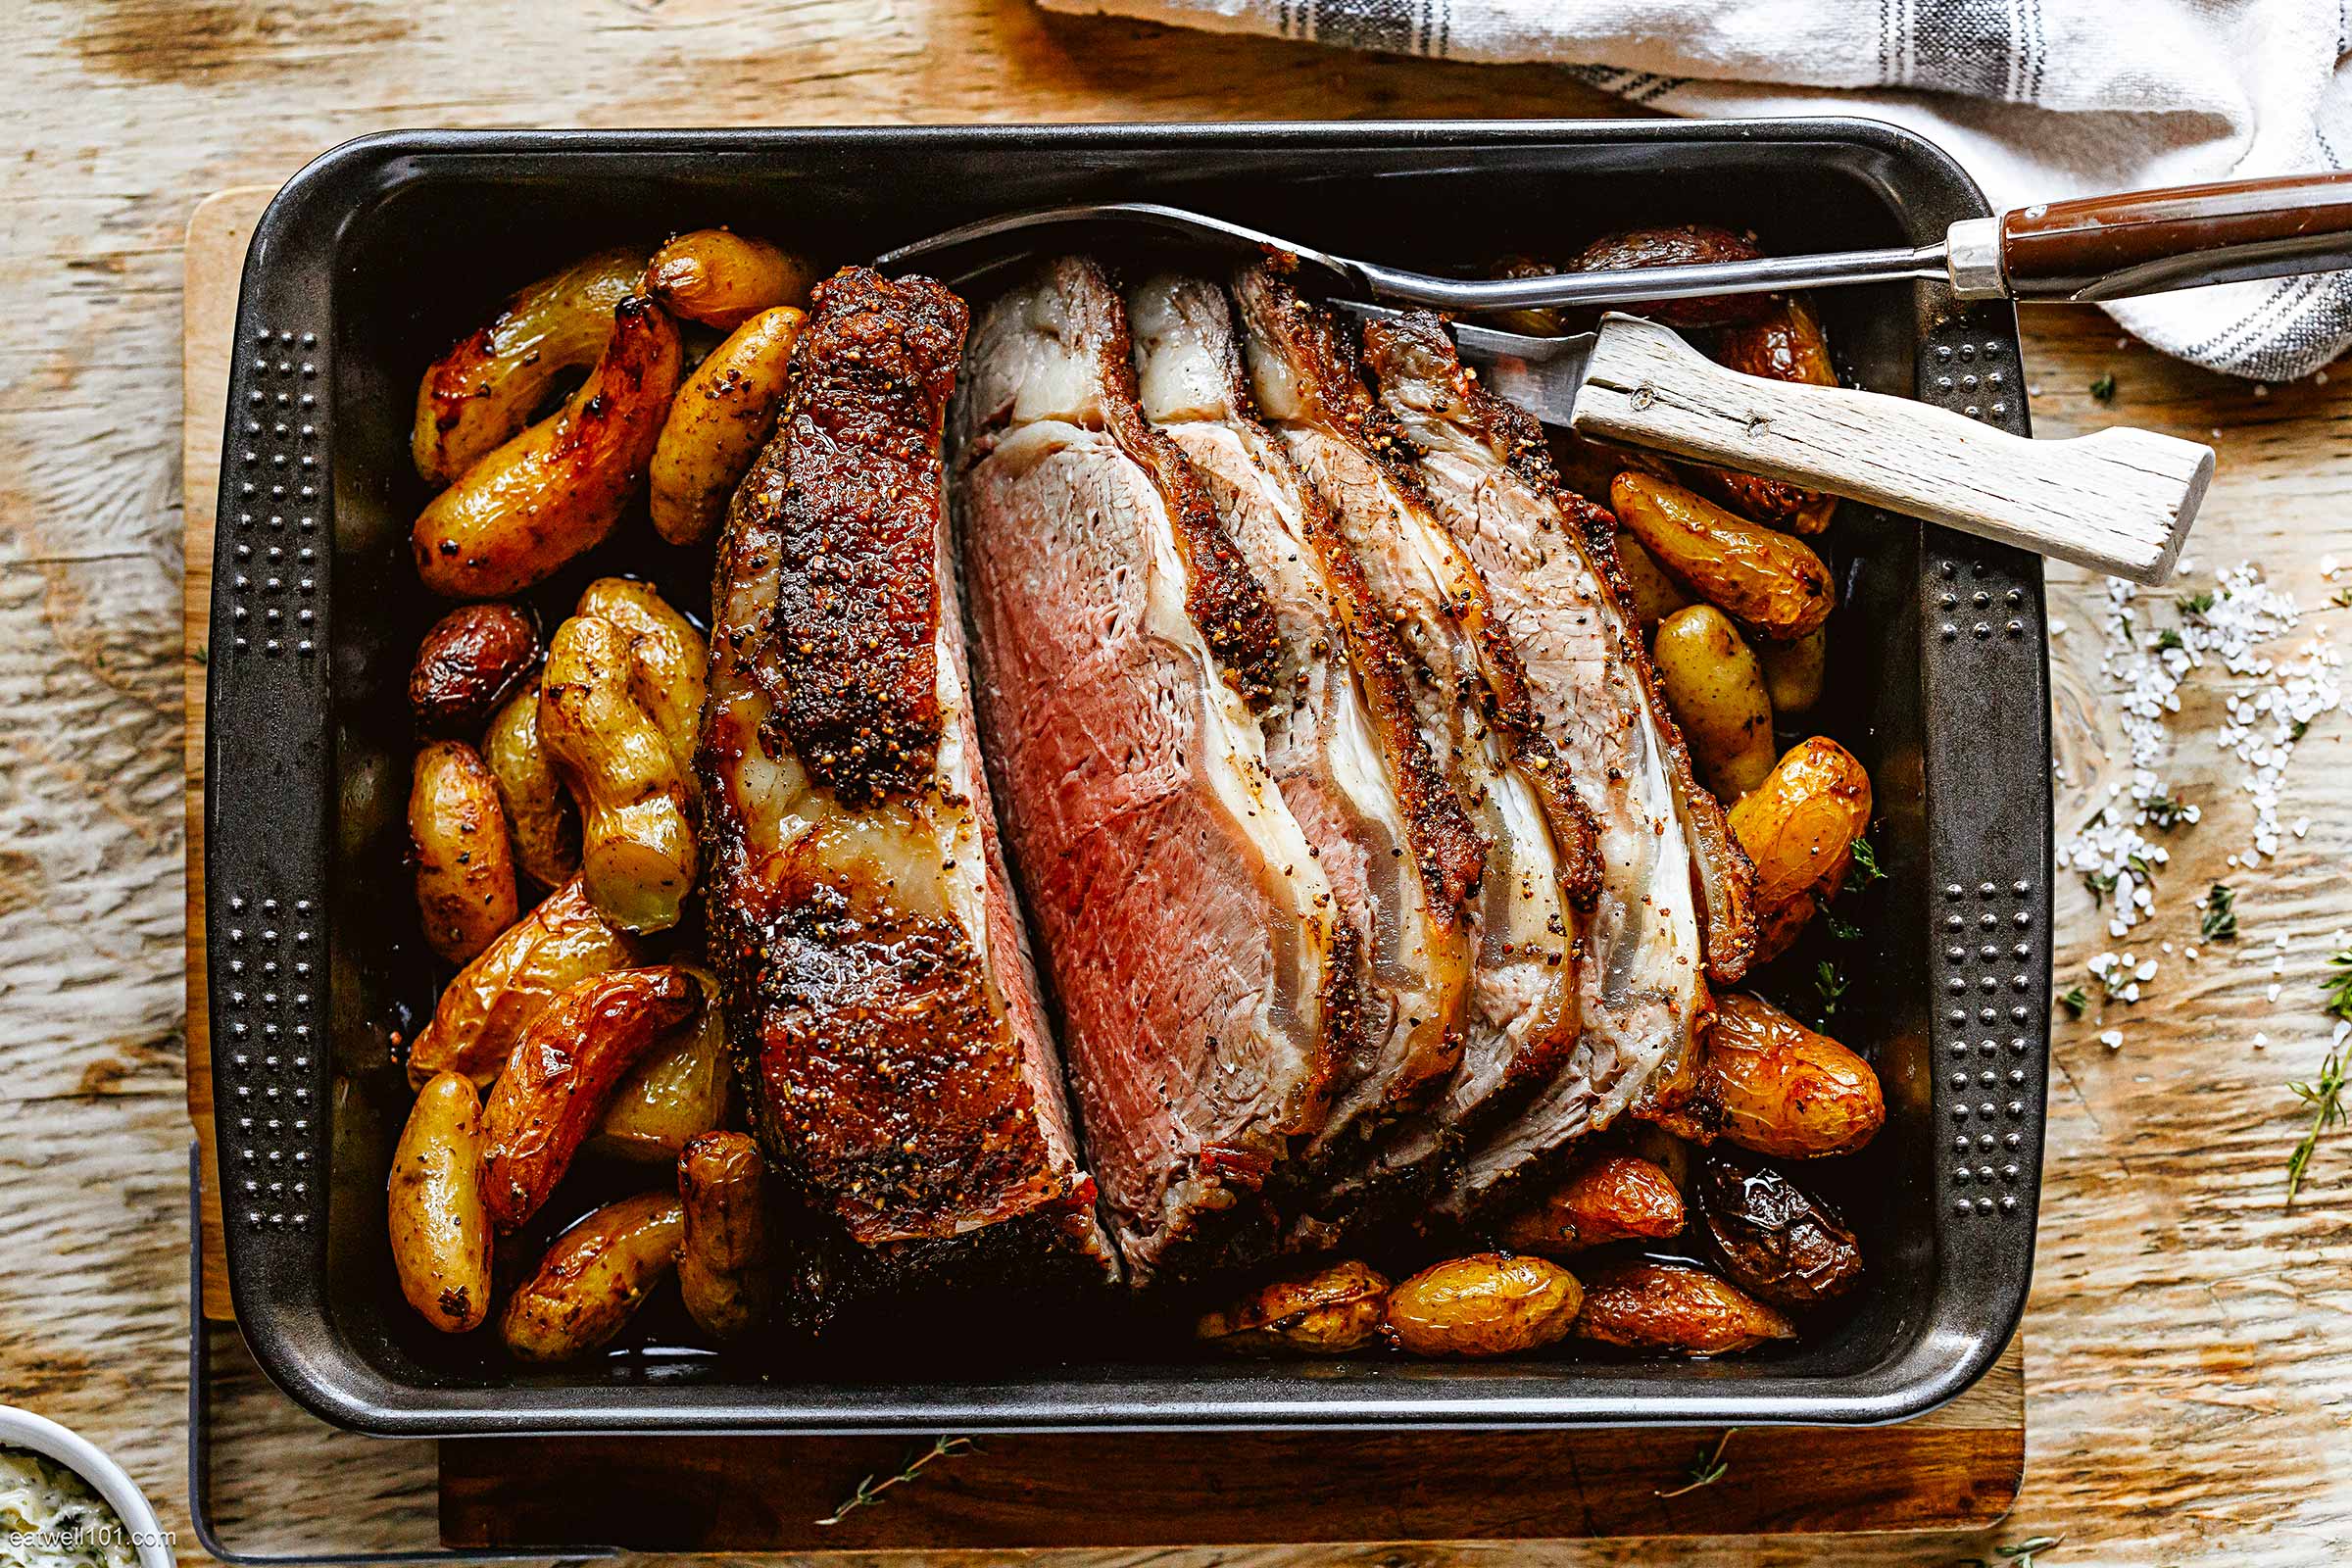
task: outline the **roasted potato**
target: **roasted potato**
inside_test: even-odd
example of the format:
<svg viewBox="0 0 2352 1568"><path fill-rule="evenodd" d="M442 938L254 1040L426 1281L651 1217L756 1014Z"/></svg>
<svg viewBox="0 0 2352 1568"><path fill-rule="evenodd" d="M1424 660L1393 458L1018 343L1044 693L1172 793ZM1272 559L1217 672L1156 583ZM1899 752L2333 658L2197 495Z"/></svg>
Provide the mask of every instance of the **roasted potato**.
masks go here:
<svg viewBox="0 0 2352 1568"><path fill-rule="evenodd" d="M664 1034L687 1021L701 1003L701 988L682 968L656 966L595 975L569 988L522 1033L491 1092L483 1116L483 1195L490 1220L502 1231L512 1231L527 1221L555 1189L579 1147L597 1124L622 1079Z"/></svg>
<svg viewBox="0 0 2352 1568"><path fill-rule="evenodd" d="M1630 470L1617 475L1611 485L1612 511L1672 578L1744 626L1770 638L1792 639L1818 628L1836 606L1835 582L1827 566L1811 549L1791 536L1736 515L1669 479Z"/></svg>
<svg viewBox="0 0 2352 1568"><path fill-rule="evenodd" d="M1863 1265L1856 1238L1835 1210L1778 1170L1720 1148L1709 1154L1697 1180L1698 1208L1706 1231L1731 1281L1760 1298L1782 1306L1804 1307L1844 1294L1858 1282Z"/></svg>
<svg viewBox="0 0 2352 1568"><path fill-rule="evenodd" d="M612 342L590 375L559 412L489 453L429 503L414 524L411 541L417 574L429 589L450 599L477 600L513 596L605 540L644 474L678 383L682 353L677 328L664 312L633 296L614 307Z"/></svg>
<svg viewBox="0 0 2352 1568"><path fill-rule="evenodd" d="M1623 1153L1604 1153L1588 1160L1529 1204L1514 1211L1501 1225L1496 1239L1513 1250L1559 1257L1611 1242L1632 1239L1660 1240L1680 1235L1686 1224L1684 1200L1667 1172L1649 1160Z"/></svg>
<svg viewBox="0 0 2352 1568"><path fill-rule="evenodd" d="M1638 1350L1697 1356L1735 1353L1770 1341L1794 1339L1794 1328L1782 1313L1700 1269L1681 1264L1635 1261L1606 1267L1595 1274L1572 1328L1577 1338Z"/></svg>
<svg viewBox="0 0 2352 1568"><path fill-rule="evenodd" d="M520 432L558 375L597 361L612 333L614 308L640 286L649 254L644 247L600 251L515 293L492 321L462 340L428 369L419 385L412 442L413 456L419 476L437 487L452 482L479 460Z"/></svg>
<svg viewBox="0 0 2352 1568"><path fill-rule="evenodd" d="M427 735L471 740L481 735L490 716L535 671L542 654L537 625L528 612L511 604L496 602L459 607L440 618L424 635L413 665L409 686L410 708L419 729Z"/></svg>
<svg viewBox="0 0 2352 1568"><path fill-rule="evenodd" d="M678 1193L685 1219L678 1277L685 1306L696 1324L720 1343L739 1339L764 1322L772 1304L765 1164L754 1140L739 1132L710 1132L692 1139L677 1160Z"/></svg>
<svg viewBox="0 0 2352 1568"><path fill-rule="evenodd" d="M1694 602L1672 577L1668 576L1633 534L1621 528L1615 535L1615 548L1622 576L1629 592L1626 609L1643 630L1649 628Z"/></svg>
<svg viewBox="0 0 2352 1568"><path fill-rule="evenodd" d="M1769 296L1769 306L1754 321L1727 326L1715 336L1714 358L1731 368L1763 378L1826 386L1839 384L1819 318L1806 297ZM1787 531L1809 535L1824 532L1835 514L1838 498L1796 484L1706 466L1691 466L1702 486L1740 514Z"/></svg>
<svg viewBox="0 0 2352 1568"><path fill-rule="evenodd" d="M671 742L632 690L632 638L601 615L574 615L561 626L552 641L542 687L538 723L541 742L582 811L583 825L582 877L590 900L613 924L639 934L675 926L698 866L690 792Z"/></svg>
<svg viewBox="0 0 2352 1568"><path fill-rule="evenodd" d="M516 920L517 905L512 845L495 781L472 747L457 741L437 741L425 747L416 758L409 807L409 822L416 900L427 945L444 959L462 965L476 956Z"/></svg>
<svg viewBox="0 0 2352 1568"><path fill-rule="evenodd" d="M700 715L707 690L709 652L707 639L649 584L626 578L606 576L590 584L577 603L575 613L599 617L619 628L627 638L630 693L660 727L679 767L681 777L691 792Z"/></svg>
<svg viewBox="0 0 2352 1568"><path fill-rule="evenodd" d="M1700 604L1679 610L1658 623L1653 644L1653 662L1665 702L1683 731L1703 783L1722 800L1733 803L1764 781L1774 767L1773 714L1757 661L1729 618L1711 605Z"/></svg>
<svg viewBox="0 0 2352 1568"><path fill-rule="evenodd" d="M1801 1158L1849 1152L1866 1145L1885 1121L1886 1109L1880 1082L1869 1064L1838 1042L1810 1029L1770 1004L1744 993L1720 996L1707 1027L1707 1083L1703 1092L1721 1110L1721 1135L1739 1146L1768 1155Z"/></svg>
<svg viewBox="0 0 2352 1568"><path fill-rule="evenodd" d="M685 1230L682 1207L673 1194L655 1192L629 1197L592 1212L558 1238L531 1278L515 1290L500 1318L500 1336L510 1351L522 1360L545 1363L574 1359L603 1348L622 1331L646 1298L675 1265Z"/></svg>
<svg viewBox="0 0 2352 1568"><path fill-rule="evenodd" d="M659 1042L622 1081L606 1109L588 1146L595 1152L628 1159L674 1163L692 1139L723 1126L730 1081L726 1043L714 979L707 972L687 965L702 990L706 1004L693 1022Z"/></svg>
<svg viewBox="0 0 2352 1568"><path fill-rule="evenodd" d="M508 930L443 989L432 1020L412 1044L407 1065L412 1084L419 1086L439 1072L453 1070L466 1074L479 1086L487 1087L503 1068L523 1031L564 992L585 978L637 962L636 944L595 910L577 877L545 898L531 912Z"/></svg>
<svg viewBox="0 0 2352 1568"><path fill-rule="evenodd" d="M1203 1314L1196 1324L1197 1338L1243 1354L1344 1354L1370 1345L1381 1332L1390 1281L1366 1264L1351 1260L1333 1263L1272 1282L1229 1307Z"/></svg>
<svg viewBox="0 0 2352 1568"><path fill-rule="evenodd" d="M1810 710L1820 700L1825 684L1827 629L1826 625L1790 641L1760 640L1753 650L1761 667L1766 691L1777 719L1784 720Z"/></svg>
<svg viewBox="0 0 2352 1568"><path fill-rule="evenodd" d="M1767 960L1785 951L1818 906L1836 895L1850 865L1853 844L1865 831L1874 806L1870 779L1858 760L1833 740L1815 736L1788 750L1759 786L1734 805L1728 816L1733 833L1756 867L1755 903L1759 921L1758 957Z"/></svg>
<svg viewBox="0 0 2352 1568"><path fill-rule="evenodd" d="M479 1325L487 1313L491 1290L492 1230L481 1194L481 1111L474 1084L462 1073L444 1072L431 1079L418 1094L394 1152L388 1184L387 1214L392 1256L404 1297L426 1321L445 1333L465 1333Z"/></svg>
<svg viewBox="0 0 2352 1568"><path fill-rule="evenodd" d="M781 305L748 318L687 377L676 396L654 452L650 472L650 512L657 530L672 545L699 545L712 537L723 519L732 495L773 430L784 393L786 367L806 317L799 309Z"/></svg>
<svg viewBox="0 0 2352 1568"><path fill-rule="evenodd" d="M1708 225L1687 224L1623 230L1595 239L1566 265L1565 271L1592 271L1756 259L1761 253L1752 238ZM1708 326L1762 320L1774 307L1771 295L1713 295L1709 296L1631 303L1615 307L1677 327Z"/></svg>
<svg viewBox="0 0 2352 1568"><path fill-rule="evenodd" d="M517 861L531 878L550 889L566 884L579 869L581 833L578 812L540 742L538 723L541 683L535 676L496 712L483 736L481 757L497 785Z"/></svg>
<svg viewBox="0 0 2352 1568"><path fill-rule="evenodd" d="M770 243L720 228L694 230L671 239L655 254L644 274L648 291L672 314L730 333L759 313L782 306L806 307L817 275L810 263Z"/></svg>
<svg viewBox="0 0 2352 1568"><path fill-rule="evenodd" d="M1396 1286L1389 1295L1384 1326L1390 1339L1404 1350L1421 1355L1494 1356L1520 1353L1550 1345L1566 1336L1584 1298L1576 1276L1544 1258L1484 1251L1433 1264Z"/></svg>

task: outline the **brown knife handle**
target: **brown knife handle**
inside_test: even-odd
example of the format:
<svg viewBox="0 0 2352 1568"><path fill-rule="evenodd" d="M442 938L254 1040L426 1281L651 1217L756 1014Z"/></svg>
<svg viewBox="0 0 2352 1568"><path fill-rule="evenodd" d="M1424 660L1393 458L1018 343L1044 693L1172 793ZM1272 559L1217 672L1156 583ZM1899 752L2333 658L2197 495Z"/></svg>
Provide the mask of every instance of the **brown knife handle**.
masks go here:
<svg viewBox="0 0 2352 1568"><path fill-rule="evenodd" d="M2107 300L2223 282L2352 268L2352 173L2339 172L2180 187L2035 205L2007 212L2000 219L2002 269L2011 292L2018 300Z"/></svg>

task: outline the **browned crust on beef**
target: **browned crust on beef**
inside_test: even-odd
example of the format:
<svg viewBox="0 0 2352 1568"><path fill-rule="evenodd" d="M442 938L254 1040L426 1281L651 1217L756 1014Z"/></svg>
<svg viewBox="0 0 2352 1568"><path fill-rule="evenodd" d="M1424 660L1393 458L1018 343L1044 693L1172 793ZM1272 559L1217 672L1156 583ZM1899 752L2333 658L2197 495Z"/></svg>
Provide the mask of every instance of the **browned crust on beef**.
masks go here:
<svg viewBox="0 0 2352 1568"><path fill-rule="evenodd" d="M759 495L767 468L782 467L781 502L774 518L780 556L779 594L768 635L780 644L753 657L752 669L774 703L774 720L809 774L852 807L923 790L931 778L940 735L936 655L938 603L933 564L941 501L939 435L969 318L962 300L929 278L888 279L865 268L849 268L816 287L808 322L791 359L778 432L743 489Z"/></svg>

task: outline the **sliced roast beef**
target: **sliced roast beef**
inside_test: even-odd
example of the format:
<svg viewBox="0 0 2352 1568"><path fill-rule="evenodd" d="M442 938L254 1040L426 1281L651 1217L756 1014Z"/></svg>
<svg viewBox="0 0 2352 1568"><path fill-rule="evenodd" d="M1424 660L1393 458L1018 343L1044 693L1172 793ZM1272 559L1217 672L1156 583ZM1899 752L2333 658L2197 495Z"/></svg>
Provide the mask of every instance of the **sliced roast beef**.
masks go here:
<svg viewBox="0 0 2352 1568"><path fill-rule="evenodd" d="M1263 1194L1270 1175L1324 1123L1334 1069L1328 1022L1348 1009L1356 985L1329 876L1270 771L1256 714L1286 677L1275 608L1221 524L1196 468L1138 410L1123 303L1098 267L1074 258L1050 265L995 302L973 334L952 423L951 462L984 734L1012 861L1048 963L1090 1154L1117 1241L1139 1282L1213 1265L1272 1236Z"/></svg>
<svg viewBox="0 0 2352 1568"><path fill-rule="evenodd" d="M1279 678L1258 716L1266 738L1267 763L1332 885L1338 921L1367 956L1350 1038L1334 1029L1337 1074L1331 1114L1289 1186L1310 1207L1324 1207L1318 1173L1361 1161L1363 1143L1402 1109L1425 1101L1459 1062L1471 953L1466 905L1482 871L1484 847L1420 733L1402 651L1392 625L1370 606L1362 571L1321 497L1307 484L1250 406L1232 314L1221 287L1163 273L1127 293L1143 411L1187 454L1205 482L1223 524L1274 606L1281 650Z"/></svg>
<svg viewBox="0 0 2352 1568"><path fill-rule="evenodd" d="M939 439L967 318L960 300L935 283L852 269L819 286L792 360L778 431L736 496L720 550L710 685L700 754L710 952L760 1138L816 1212L837 1221L862 1261L969 1273L975 1256L1031 1276L1042 1256L1101 1280L1117 1266L1094 1215L1020 925L1011 906L976 746L944 526Z"/></svg>
<svg viewBox="0 0 2352 1568"><path fill-rule="evenodd" d="M1521 411L1488 393L1463 369L1444 322L1424 312L1365 328L1365 353L1385 410L1415 452L1414 470L1437 514L1480 567L1506 631L1524 657L1529 702L1599 829L1600 889L1586 934L1590 951L1582 985L1583 1038L1573 1057L1531 1106L1475 1148L1443 1208L1462 1214L1645 1096L1664 1102L1690 1075L1695 1028L1708 1004L1703 970L1724 983L1740 978L1753 943L1752 870L1730 836L1721 806L1695 781L1680 733L1655 689L1648 661L1623 605L1612 541L1613 518L1559 484L1540 426Z"/></svg>
<svg viewBox="0 0 2352 1568"><path fill-rule="evenodd" d="M1326 504L1362 567L1370 601L1403 644L1418 728L1489 848L1485 875L1472 906L1475 953L1462 1062L1439 1096L1375 1153L1362 1174L1436 1167L1450 1148L1553 1077L1578 1042L1577 977L1582 912L1597 886L1593 826L1548 739L1530 711L1525 671L1474 564L1432 514L1409 466L1410 454L1366 387L1354 345L1335 318L1301 299L1282 272L1260 266L1237 281L1249 372L1258 409Z"/></svg>

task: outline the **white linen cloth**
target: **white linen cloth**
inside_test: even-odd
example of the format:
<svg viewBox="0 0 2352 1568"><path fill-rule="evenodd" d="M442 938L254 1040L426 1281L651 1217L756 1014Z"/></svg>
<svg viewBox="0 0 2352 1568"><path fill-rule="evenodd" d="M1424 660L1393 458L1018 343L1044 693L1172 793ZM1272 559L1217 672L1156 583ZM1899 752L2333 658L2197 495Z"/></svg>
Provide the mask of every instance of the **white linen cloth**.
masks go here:
<svg viewBox="0 0 2352 1568"><path fill-rule="evenodd" d="M1951 151L1999 210L2081 195L2341 168L2352 149L2352 77L2339 68L2352 39L2347 0L1039 0L1050 11L1115 14L1191 26L1472 62L1555 62L1633 104L1696 117L1853 114L1898 122ZM2352 343L2352 272L2192 289L2108 307L2120 323L2166 352L2214 368L2262 380L2290 380L2328 363Z"/></svg>

